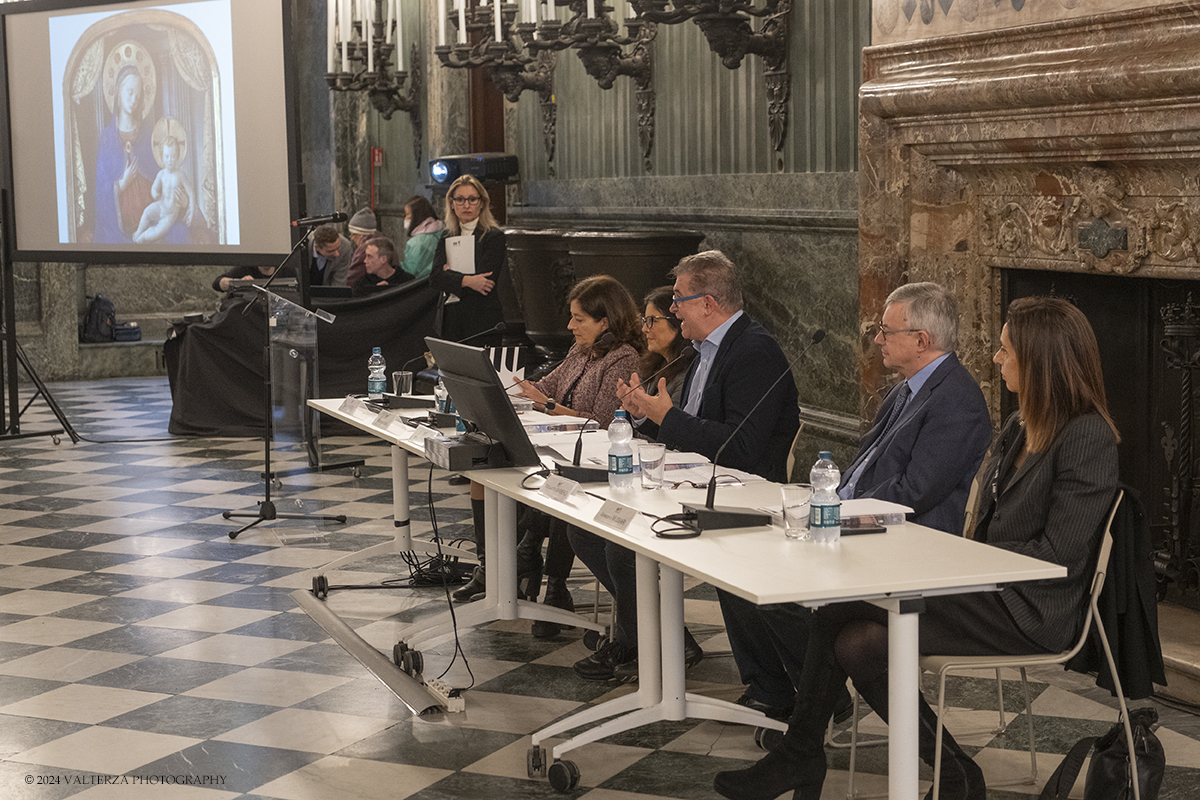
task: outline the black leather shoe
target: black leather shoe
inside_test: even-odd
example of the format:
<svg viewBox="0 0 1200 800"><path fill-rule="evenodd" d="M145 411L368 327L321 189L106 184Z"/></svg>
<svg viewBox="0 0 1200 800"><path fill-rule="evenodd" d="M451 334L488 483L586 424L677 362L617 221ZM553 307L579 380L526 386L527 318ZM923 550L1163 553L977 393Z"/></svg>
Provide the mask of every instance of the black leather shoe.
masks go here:
<svg viewBox="0 0 1200 800"><path fill-rule="evenodd" d="M793 706L771 706L752 697L747 693L743 693L735 702L737 704L753 710L759 711L769 718L781 721L787 721L792 716Z"/></svg>
<svg viewBox="0 0 1200 800"><path fill-rule="evenodd" d="M575 663L573 667L576 673L581 677L588 680L602 681L613 680L615 676L614 671L617 665L636 660L637 654L635 649L629 648L613 640L609 640L606 644L589 656Z"/></svg>
<svg viewBox="0 0 1200 800"><path fill-rule="evenodd" d="M452 593L453 600L457 602L467 602L474 599L478 596L484 594L486 589L484 566L475 567L470 581Z"/></svg>

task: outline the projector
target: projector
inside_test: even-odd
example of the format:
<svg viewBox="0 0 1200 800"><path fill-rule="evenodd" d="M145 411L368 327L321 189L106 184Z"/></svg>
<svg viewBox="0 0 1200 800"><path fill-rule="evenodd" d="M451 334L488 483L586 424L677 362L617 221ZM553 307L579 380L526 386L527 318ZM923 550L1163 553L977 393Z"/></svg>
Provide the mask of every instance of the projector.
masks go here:
<svg viewBox="0 0 1200 800"><path fill-rule="evenodd" d="M518 173L518 159L514 154L497 153L476 153L444 156L430 161L430 173L435 184L447 185L463 175L471 175L483 182L505 182Z"/></svg>

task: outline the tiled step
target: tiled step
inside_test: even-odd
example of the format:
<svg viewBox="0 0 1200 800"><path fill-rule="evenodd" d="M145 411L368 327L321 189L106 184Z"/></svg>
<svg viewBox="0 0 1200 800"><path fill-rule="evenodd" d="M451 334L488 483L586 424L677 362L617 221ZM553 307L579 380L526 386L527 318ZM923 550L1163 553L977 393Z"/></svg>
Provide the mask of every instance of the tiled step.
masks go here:
<svg viewBox="0 0 1200 800"><path fill-rule="evenodd" d="M1189 703L1200 705L1200 612L1182 606L1169 603L1160 603L1158 607L1159 630L1167 681L1166 694Z"/></svg>

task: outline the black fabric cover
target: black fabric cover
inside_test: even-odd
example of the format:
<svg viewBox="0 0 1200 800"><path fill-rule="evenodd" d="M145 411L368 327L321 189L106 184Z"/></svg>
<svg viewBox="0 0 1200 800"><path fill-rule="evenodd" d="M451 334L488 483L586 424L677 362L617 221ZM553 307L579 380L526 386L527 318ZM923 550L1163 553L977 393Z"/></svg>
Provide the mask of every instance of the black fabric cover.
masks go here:
<svg viewBox="0 0 1200 800"><path fill-rule="evenodd" d="M1154 683L1166 685L1161 647L1158 633L1155 573L1148 521L1139 498L1131 486L1122 485L1125 495L1112 523L1113 544L1108 572L1097 605L1109 642L1125 696L1134 700L1152 696ZM1097 631L1094 626L1088 639L1077 655L1064 665L1067 670L1097 673L1097 685L1115 694L1115 687Z"/></svg>
<svg viewBox="0 0 1200 800"><path fill-rule="evenodd" d="M175 324L163 349L174 403L168 431L176 435L259 437L265 434L265 317L262 304L249 294L230 295L212 317L200 322ZM424 337L432 334L438 296L423 279L363 298L318 298L313 305L337 315L334 323L317 322L319 394L324 398L366 392L367 362L373 346L380 346L390 373L425 352Z"/></svg>

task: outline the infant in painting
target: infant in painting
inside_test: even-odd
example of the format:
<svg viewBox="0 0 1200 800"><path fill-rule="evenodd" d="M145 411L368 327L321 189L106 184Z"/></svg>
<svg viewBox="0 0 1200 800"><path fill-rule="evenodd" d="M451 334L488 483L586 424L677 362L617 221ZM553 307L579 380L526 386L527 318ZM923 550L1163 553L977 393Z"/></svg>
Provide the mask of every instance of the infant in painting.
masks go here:
<svg viewBox="0 0 1200 800"><path fill-rule="evenodd" d="M168 123L161 140L159 162L162 168L156 176L151 188L151 196L155 199L145 209L133 238L134 243L153 242L163 237L186 211L189 221L194 204L194 193L188 180L179 167L186 148L186 140L183 136L182 128L177 121L164 119L156 127L156 134L163 122Z"/></svg>

